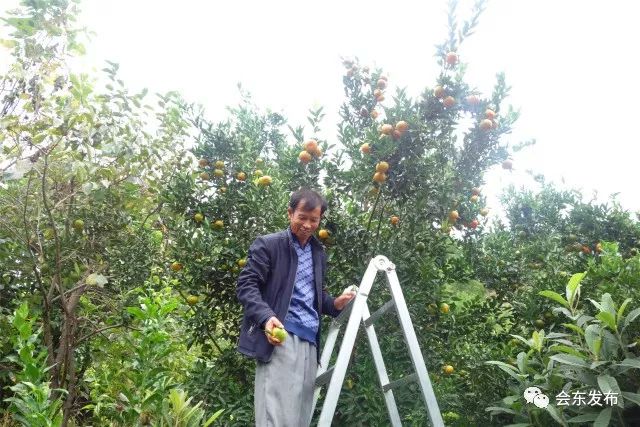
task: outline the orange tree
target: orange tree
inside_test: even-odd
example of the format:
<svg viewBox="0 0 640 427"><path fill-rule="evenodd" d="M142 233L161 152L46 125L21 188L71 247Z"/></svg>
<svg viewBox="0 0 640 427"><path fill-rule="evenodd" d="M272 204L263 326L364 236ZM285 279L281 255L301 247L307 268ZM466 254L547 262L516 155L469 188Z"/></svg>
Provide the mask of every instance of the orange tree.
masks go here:
<svg viewBox="0 0 640 427"><path fill-rule="evenodd" d="M318 137L322 111L310 111L311 129L289 127L290 136L284 135L285 118L275 113L260 113L247 96L227 121L215 125L203 119L200 111L192 111L193 124L200 129L197 146L193 149L195 169L177 172L162 196L170 210L164 220L171 240L171 255L165 268L179 279L178 287L187 305L190 296L196 315L190 319L193 339L213 350L215 373L198 383L204 397L215 403L222 401L232 405L238 424L251 422L251 364L234 354L241 309L235 298L236 279L251 241L259 235L283 229L287 225L285 211L290 192L304 185L323 191L330 205L319 235L327 247L330 269L328 284L333 293L359 281L369 259L376 254L385 254L396 264L423 348L437 348L427 359L431 372L439 372L447 360L447 340L455 326L445 307L434 312L429 305L446 303L442 288L451 282L467 283L474 276L451 232L477 237L484 221L479 186L488 167L508 161L508 150L501 137L509 132L518 115L502 104L509 91L503 76L499 75L493 93L486 96L473 89L465 80L465 67L456 53L463 39L473 30L481 10L481 3L474 9L472 18L458 29L452 8L450 38L437 49L436 56L442 70L435 80L417 99L410 99L402 89L388 94L389 81L380 69L373 70L355 60L344 60L346 100L342 106L337 144ZM384 407L369 357L357 350L351 382L356 385L346 402L358 401L348 409L340 407L337 417L347 423L380 420ZM390 360L399 361L390 367L393 376L403 375L409 361L400 341L390 333L383 340L383 348ZM413 388L399 393L401 404L407 406L406 420L419 424L424 421L424 410L412 396ZM438 391L446 410L451 395L460 400L459 407L472 402L449 379ZM383 288L371 298L373 306L382 302L385 293ZM470 421L481 419L484 407L477 408Z"/></svg>

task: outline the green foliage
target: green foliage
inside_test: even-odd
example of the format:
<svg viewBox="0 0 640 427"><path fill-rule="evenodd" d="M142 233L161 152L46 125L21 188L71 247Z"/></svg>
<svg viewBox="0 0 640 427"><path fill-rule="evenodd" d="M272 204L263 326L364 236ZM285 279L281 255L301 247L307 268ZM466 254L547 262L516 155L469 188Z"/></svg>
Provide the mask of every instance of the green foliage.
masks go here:
<svg viewBox="0 0 640 427"><path fill-rule="evenodd" d="M30 316L28 304L24 303L15 311L12 321L13 332L11 336L15 352L7 357L6 361L16 364L19 368L12 378L15 384L9 388L15 394L5 400L10 403L9 410L15 421L26 427L56 427L62 425L62 414L61 409L63 401L59 397L54 397L48 380L46 362L47 352L39 346L38 340L40 331L33 331L37 320L36 316ZM57 390L64 393L64 390Z"/></svg>

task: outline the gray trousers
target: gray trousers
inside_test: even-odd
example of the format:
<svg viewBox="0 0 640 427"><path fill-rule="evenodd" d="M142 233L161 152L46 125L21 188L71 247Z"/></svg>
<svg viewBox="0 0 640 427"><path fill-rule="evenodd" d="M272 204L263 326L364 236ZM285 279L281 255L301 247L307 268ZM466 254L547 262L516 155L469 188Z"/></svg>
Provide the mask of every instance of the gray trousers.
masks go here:
<svg viewBox="0 0 640 427"><path fill-rule="evenodd" d="M283 344L274 348L271 361L267 363L257 361L255 380L255 390L254 399L256 427L304 427L309 425L312 417L311 413L317 368L317 358L316 347L312 344L299 338L293 334L290 334Z"/></svg>

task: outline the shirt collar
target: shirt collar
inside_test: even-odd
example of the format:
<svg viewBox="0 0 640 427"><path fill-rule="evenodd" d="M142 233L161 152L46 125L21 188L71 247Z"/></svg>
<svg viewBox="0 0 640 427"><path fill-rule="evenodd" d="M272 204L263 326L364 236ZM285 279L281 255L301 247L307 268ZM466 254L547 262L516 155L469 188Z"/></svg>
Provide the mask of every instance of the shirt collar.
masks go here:
<svg viewBox="0 0 640 427"><path fill-rule="evenodd" d="M288 230L288 231L293 243L302 249L304 249L309 245L310 245L313 238L311 235L307 242L304 246L302 245L297 237L292 231L290 226L289 225Z"/></svg>

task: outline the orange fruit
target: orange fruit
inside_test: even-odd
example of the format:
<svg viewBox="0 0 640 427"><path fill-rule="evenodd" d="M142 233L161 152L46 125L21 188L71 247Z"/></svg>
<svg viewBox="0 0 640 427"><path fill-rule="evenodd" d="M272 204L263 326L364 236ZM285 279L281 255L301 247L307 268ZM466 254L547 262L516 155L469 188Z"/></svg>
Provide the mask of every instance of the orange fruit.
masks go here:
<svg viewBox="0 0 640 427"><path fill-rule="evenodd" d="M312 153L318 149L318 144L316 140L312 139L311 139L306 142L305 141L304 147L307 152Z"/></svg>
<svg viewBox="0 0 640 427"><path fill-rule="evenodd" d="M493 110L489 109L488 108L485 112L485 115L486 119L492 120L495 118L496 114Z"/></svg>
<svg viewBox="0 0 640 427"><path fill-rule="evenodd" d="M393 131L393 126L390 124L383 124L381 127L381 133L385 135L390 135Z"/></svg>
<svg viewBox="0 0 640 427"><path fill-rule="evenodd" d="M360 151L364 154L368 154L371 152L371 148L369 144L367 143L363 143L360 147Z"/></svg>
<svg viewBox="0 0 640 427"><path fill-rule="evenodd" d="M459 214L457 210L452 210L449 214L448 216L449 220L451 223L455 223L458 219L459 218Z"/></svg>
<svg viewBox="0 0 640 427"><path fill-rule="evenodd" d="M471 203L477 203L479 199L479 196L477 195L472 195L470 198Z"/></svg>
<svg viewBox="0 0 640 427"><path fill-rule="evenodd" d="M443 366L443 372L447 375L451 375L454 371L454 367L450 365L447 365Z"/></svg>
<svg viewBox="0 0 640 427"><path fill-rule="evenodd" d="M213 228L220 229L222 229L224 226L224 222L221 220L217 220L212 224Z"/></svg>
<svg viewBox="0 0 640 427"><path fill-rule="evenodd" d="M376 166L376 172L386 173L389 169L389 164L385 161L380 161Z"/></svg>
<svg viewBox="0 0 640 427"><path fill-rule="evenodd" d="M199 165L199 167L203 168L209 165L209 164L208 160L203 158L204 159L200 159L198 163Z"/></svg>
<svg viewBox="0 0 640 427"><path fill-rule="evenodd" d="M397 122L395 127L399 132L403 133L407 130L409 126L407 122L405 121L400 121L398 122Z"/></svg>
<svg viewBox="0 0 640 427"><path fill-rule="evenodd" d="M215 162L215 168L219 169L223 169L224 167L224 162L220 160L219 160Z"/></svg>
<svg viewBox="0 0 640 427"><path fill-rule="evenodd" d="M376 86L380 89L385 89L387 85L387 83L386 79L384 79L380 78L377 82Z"/></svg>
<svg viewBox="0 0 640 427"><path fill-rule="evenodd" d="M329 233L328 230L324 229L322 229L318 231L318 235L320 239L324 240L328 238L329 237Z"/></svg>
<svg viewBox="0 0 640 427"><path fill-rule="evenodd" d="M480 100L478 96L474 95L470 95L468 96L467 96L466 100L469 105L473 105L474 106L479 104L480 102Z"/></svg>
<svg viewBox="0 0 640 427"><path fill-rule="evenodd" d="M371 112L371 116L374 120L375 119L377 118L379 114L378 111L374 110Z"/></svg>
<svg viewBox="0 0 640 427"><path fill-rule="evenodd" d="M434 96L438 98L442 98L444 97L446 93L444 88L441 86L436 86L434 90Z"/></svg>
<svg viewBox="0 0 640 427"><path fill-rule="evenodd" d="M480 195L481 193L481 189L477 187L473 187L475 188L472 188L471 193L472 191L472 195Z"/></svg>
<svg viewBox="0 0 640 427"><path fill-rule="evenodd" d="M458 55L454 52L448 52L446 55L446 60L447 64L451 65L455 65L458 61Z"/></svg>
<svg viewBox="0 0 640 427"><path fill-rule="evenodd" d="M214 176L219 178L224 176L224 174L223 170L219 169L215 169L214 172Z"/></svg>
<svg viewBox="0 0 640 427"><path fill-rule="evenodd" d="M450 108L454 106L456 102L455 100L456 99L451 96L447 96L443 101L443 105L448 108Z"/></svg>
<svg viewBox="0 0 640 427"><path fill-rule="evenodd" d="M373 92L374 97L376 97L376 98L382 95L383 94L382 90L378 89L375 89Z"/></svg>
<svg viewBox="0 0 640 427"><path fill-rule="evenodd" d="M201 223L204 219L204 218L203 214L199 213L196 213L194 216L194 220L199 223L200 221Z"/></svg>
<svg viewBox="0 0 640 427"><path fill-rule="evenodd" d="M272 183L272 179L270 176L266 175L262 176L258 179L258 184L262 186L267 186L271 184Z"/></svg>
<svg viewBox="0 0 640 427"><path fill-rule="evenodd" d="M246 179L246 174L243 172L238 172L236 176L236 179L240 181L245 181Z"/></svg>
<svg viewBox="0 0 640 427"><path fill-rule="evenodd" d="M263 171L259 169L258 169L254 171L254 176L259 177L263 175Z"/></svg>
<svg viewBox="0 0 640 427"><path fill-rule="evenodd" d="M305 164L309 163L312 159L312 157L310 153L304 150L302 151L301 151L298 157L301 162Z"/></svg>
<svg viewBox="0 0 640 427"><path fill-rule="evenodd" d="M386 176L385 174L380 172L376 172L373 177L373 181L380 183L382 183L386 180Z"/></svg>
<svg viewBox="0 0 640 427"><path fill-rule="evenodd" d="M242 258L237 261L238 266L241 268L242 268L246 265L247 261L246 258Z"/></svg>
<svg viewBox="0 0 640 427"><path fill-rule="evenodd" d="M390 221L392 225L397 225L399 222L400 218L398 216L394 215L390 217Z"/></svg>
<svg viewBox="0 0 640 427"><path fill-rule="evenodd" d="M175 272L182 270L183 266L181 263L177 262L173 262L170 266L171 270L172 270Z"/></svg>
<svg viewBox="0 0 640 427"><path fill-rule="evenodd" d="M483 119L480 123L480 129L486 131L491 129L493 125L493 123L491 120L487 119Z"/></svg>
<svg viewBox="0 0 640 427"><path fill-rule="evenodd" d="M447 303L443 303L440 305L440 309L441 313L445 314L449 313L450 309L449 305Z"/></svg>
<svg viewBox="0 0 640 427"><path fill-rule="evenodd" d="M194 295L189 295L187 298L187 303L191 306L193 306L198 303L199 299L198 296Z"/></svg>
<svg viewBox="0 0 640 427"><path fill-rule="evenodd" d="M204 172L200 174L200 179L204 180L205 181L210 179L210 177L209 173L205 172Z"/></svg>

